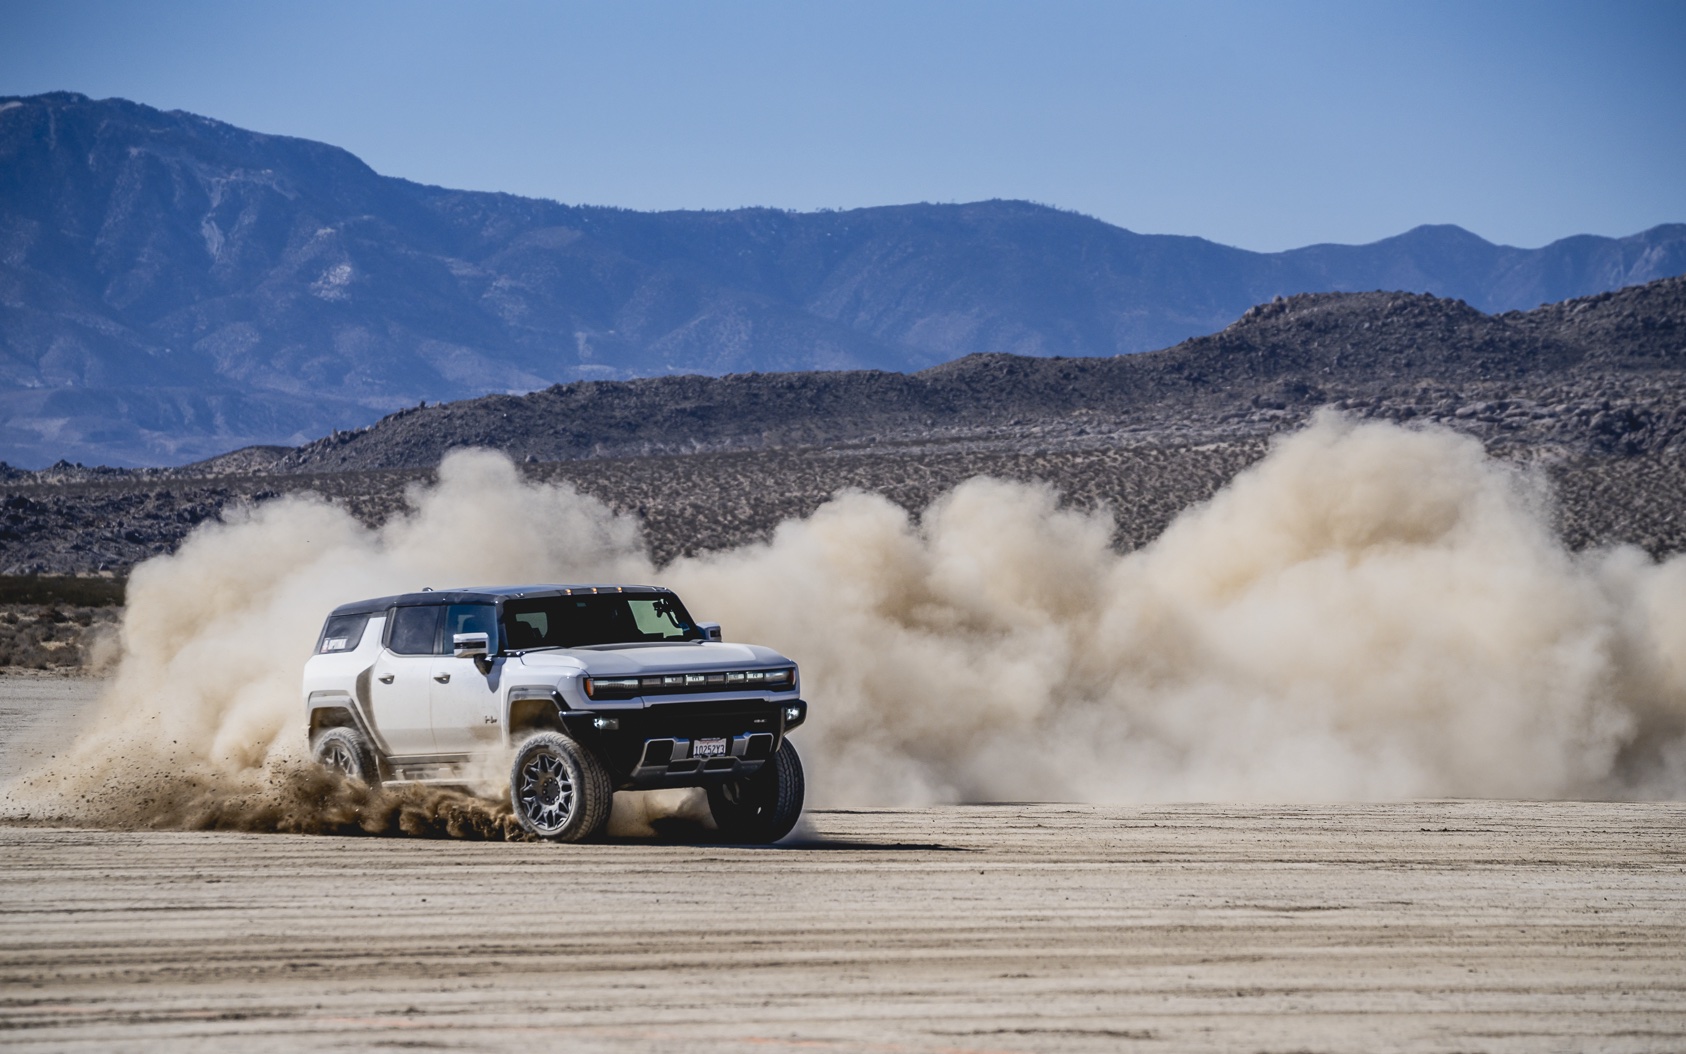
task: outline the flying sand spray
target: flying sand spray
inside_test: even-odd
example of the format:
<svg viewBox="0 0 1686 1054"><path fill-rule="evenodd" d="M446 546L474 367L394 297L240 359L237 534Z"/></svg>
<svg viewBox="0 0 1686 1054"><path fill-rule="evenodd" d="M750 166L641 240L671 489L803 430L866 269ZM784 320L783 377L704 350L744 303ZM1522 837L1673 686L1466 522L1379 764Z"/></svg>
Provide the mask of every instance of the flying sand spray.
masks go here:
<svg viewBox="0 0 1686 1054"><path fill-rule="evenodd" d="M197 529L174 554L145 562L132 573L117 666L87 731L48 765L6 787L6 813L102 825L510 836L516 829L496 801L424 788L374 793L312 770L303 738L298 673L326 611L344 600L436 585L622 580L673 586L693 611L798 659L814 710L802 734L814 805L905 804L987 799L1091 801L1392 799L1414 797L1677 797L1686 792L1686 556L1658 563L1632 547L1573 555L1554 536L1540 489L1465 436L1321 416L1138 552L1114 552L1109 515L1062 509L1052 488L979 478L963 483L915 519L882 497L845 492L807 518L782 523L770 541L652 566L634 521L565 486L526 483L506 457L481 450L447 455L435 486L411 488L408 512L372 530L315 496L281 498ZM623 807L622 830L642 819Z"/></svg>

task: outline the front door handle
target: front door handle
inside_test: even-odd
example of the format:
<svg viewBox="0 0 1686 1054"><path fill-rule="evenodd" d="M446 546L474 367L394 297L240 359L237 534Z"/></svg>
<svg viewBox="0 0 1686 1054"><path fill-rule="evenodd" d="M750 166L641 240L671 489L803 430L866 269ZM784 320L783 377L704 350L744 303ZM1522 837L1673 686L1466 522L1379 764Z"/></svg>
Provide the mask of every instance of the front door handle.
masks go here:
<svg viewBox="0 0 1686 1054"><path fill-rule="evenodd" d="M378 677L379 681L384 684L389 684L393 683L394 675L389 673Z"/></svg>
<svg viewBox="0 0 1686 1054"><path fill-rule="evenodd" d="M434 675L434 678L437 682L442 684L450 682L450 674L448 673Z"/></svg>

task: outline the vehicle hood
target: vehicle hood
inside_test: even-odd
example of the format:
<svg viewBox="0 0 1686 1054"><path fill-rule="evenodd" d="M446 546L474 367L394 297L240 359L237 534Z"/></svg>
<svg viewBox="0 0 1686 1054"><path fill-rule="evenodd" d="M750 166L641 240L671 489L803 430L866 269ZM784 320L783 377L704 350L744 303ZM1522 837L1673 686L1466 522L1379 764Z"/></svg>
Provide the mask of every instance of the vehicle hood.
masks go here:
<svg viewBox="0 0 1686 1054"><path fill-rule="evenodd" d="M771 649L755 645L724 642L676 642L670 643L606 645L593 647L532 651L519 656L519 661L528 668L548 670L581 670L594 676L616 676L688 672L706 672L780 665L795 665L788 658Z"/></svg>

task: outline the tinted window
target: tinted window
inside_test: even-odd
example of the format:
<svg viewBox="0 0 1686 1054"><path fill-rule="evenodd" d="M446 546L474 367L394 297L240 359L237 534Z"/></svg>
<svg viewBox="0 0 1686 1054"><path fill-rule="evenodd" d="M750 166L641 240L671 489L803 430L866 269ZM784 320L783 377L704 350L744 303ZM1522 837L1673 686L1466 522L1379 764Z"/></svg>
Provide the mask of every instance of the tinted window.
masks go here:
<svg viewBox="0 0 1686 1054"><path fill-rule="evenodd" d="M627 599L627 607L639 632L645 639L664 640L679 640L692 639L695 635L692 625L677 602L668 598L651 598L647 599Z"/></svg>
<svg viewBox="0 0 1686 1054"><path fill-rule="evenodd" d="M395 609L393 625L389 640L389 648L397 654L418 655L434 654L438 639L439 621L444 608L437 606L420 606L416 607L400 607Z"/></svg>
<svg viewBox="0 0 1686 1054"><path fill-rule="evenodd" d="M317 653L331 653L355 650L358 646L370 616L365 613L330 617L325 624L316 649Z"/></svg>
<svg viewBox="0 0 1686 1054"><path fill-rule="evenodd" d="M456 634L482 632L488 634L488 649L495 654L498 649L498 638L496 624L496 609L493 605L473 604L450 605L446 610L444 634L442 640L442 653L451 654L453 650L453 639Z"/></svg>
<svg viewBox="0 0 1686 1054"><path fill-rule="evenodd" d="M549 635L549 616L542 610L536 611L512 612L507 616L506 628L512 647L521 648L543 646Z"/></svg>
<svg viewBox="0 0 1686 1054"><path fill-rule="evenodd" d="M641 594L607 593L511 600L505 604L505 629L508 648L515 650L544 647L575 647L616 643L698 640L702 638L677 598L670 594Z"/></svg>

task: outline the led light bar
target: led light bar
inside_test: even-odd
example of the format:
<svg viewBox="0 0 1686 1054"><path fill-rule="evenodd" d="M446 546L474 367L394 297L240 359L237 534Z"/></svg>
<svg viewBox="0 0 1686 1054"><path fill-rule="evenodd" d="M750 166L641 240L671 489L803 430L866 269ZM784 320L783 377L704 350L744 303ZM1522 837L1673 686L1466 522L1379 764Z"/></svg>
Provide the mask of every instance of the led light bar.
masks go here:
<svg viewBox="0 0 1686 1054"><path fill-rule="evenodd" d="M731 671L712 673L689 673L639 677L585 678L583 686L588 698L627 698L640 694L666 694L730 690L735 687L786 690L793 685L795 671L790 668L771 670Z"/></svg>

